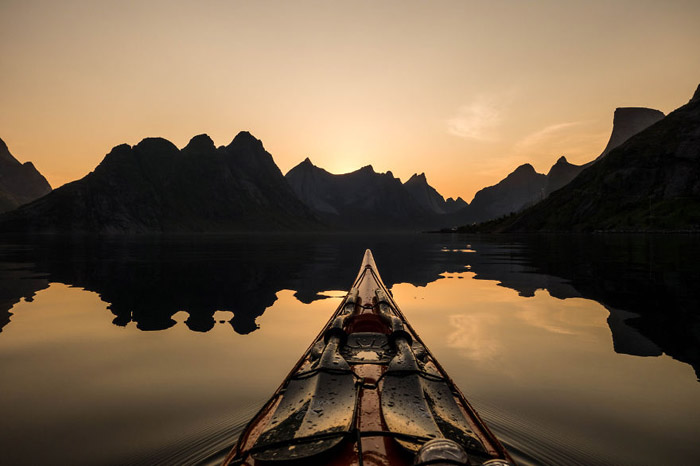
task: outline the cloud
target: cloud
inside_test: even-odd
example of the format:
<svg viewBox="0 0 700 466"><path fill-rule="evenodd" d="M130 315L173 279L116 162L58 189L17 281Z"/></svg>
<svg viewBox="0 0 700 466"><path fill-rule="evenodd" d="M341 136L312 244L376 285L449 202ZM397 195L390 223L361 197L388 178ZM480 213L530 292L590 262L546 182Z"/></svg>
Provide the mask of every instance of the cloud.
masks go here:
<svg viewBox="0 0 700 466"><path fill-rule="evenodd" d="M483 96L479 96L470 104L461 106L458 110L455 116L446 120L448 133L462 138L483 141L491 141L497 138L497 129L500 125L503 119L502 112L502 105L490 98Z"/></svg>
<svg viewBox="0 0 700 466"><path fill-rule="evenodd" d="M579 126L588 122L582 121L575 121L573 122L564 122L550 125L542 129L530 134L519 141L515 145L516 149L521 150L526 150L534 146L538 146L550 142L554 139L561 138L561 133L567 129L572 127Z"/></svg>
<svg viewBox="0 0 700 466"><path fill-rule="evenodd" d="M589 161L594 159L605 144L607 133L595 128L595 121L589 120L582 121L564 122L549 125L526 136L513 145L513 154L519 158L548 155L566 155L569 160Z"/></svg>

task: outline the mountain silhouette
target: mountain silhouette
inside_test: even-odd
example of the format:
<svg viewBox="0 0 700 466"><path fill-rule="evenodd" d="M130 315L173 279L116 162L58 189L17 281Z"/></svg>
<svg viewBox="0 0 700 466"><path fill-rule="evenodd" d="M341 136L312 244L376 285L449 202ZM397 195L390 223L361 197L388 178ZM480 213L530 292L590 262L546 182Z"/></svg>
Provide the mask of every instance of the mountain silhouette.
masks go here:
<svg viewBox="0 0 700 466"><path fill-rule="evenodd" d="M260 141L247 132L240 132L227 147L216 148L208 135L197 135L181 150L163 138L146 138L133 147L126 144L116 146L91 173L81 179L54 190L51 194L0 217L0 226L4 232L37 232L41 233L66 232L132 233L173 232L218 232L264 230L306 230L318 228L319 223L310 210L297 199L270 155Z"/></svg>
<svg viewBox="0 0 700 466"><path fill-rule="evenodd" d="M408 191L416 202L425 209L437 215L453 213L467 206L467 203L460 197L456 199L451 199L445 200L441 194L434 188L428 184L425 173L415 174L403 184L404 188Z"/></svg>
<svg viewBox="0 0 700 466"><path fill-rule="evenodd" d="M547 179L545 175L536 172L531 164L523 164L494 186L484 188L477 192L468 207L472 222L480 222L517 212L543 198Z"/></svg>
<svg viewBox="0 0 700 466"><path fill-rule="evenodd" d="M0 218L0 227L4 232L37 233L83 232L88 233L217 232L293 230L316 230L324 223L332 228L359 231L403 230L416 231L486 221L519 212L567 185L591 164L572 165L563 156L554 164L546 176L536 172L530 164L523 164L497 184L478 190L470 205L460 198L447 200L428 183L424 173L414 175L404 184L390 172L378 173L369 165L351 173L334 175L313 164L308 158L288 172L284 177L261 142L247 132L240 132L228 146L217 148L207 135L196 136L181 150L165 139L149 137L133 147L125 144L115 147L94 171L82 179L61 187L49 195ZM51 188L30 163L19 164L0 140L0 163L9 166L0 175L0 210L9 210L42 196ZM665 117L660 111L646 108L616 108L610 140L598 160L636 133Z"/></svg>
<svg viewBox="0 0 700 466"><path fill-rule="evenodd" d="M622 107L615 110L613 120L613 129L606 147L598 158L601 158L636 134L664 118L666 116L659 110L641 107Z"/></svg>
<svg viewBox="0 0 700 466"><path fill-rule="evenodd" d="M421 181L414 181L410 185L426 192L418 196L420 201L391 172L377 173L370 164L348 174L333 174L315 165L307 158L288 172L285 177L296 194L302 201L332 226L347 230L417 230L433 224L438 213L433 209L445 201L426 181L421 187Z"/></svg>
<svg viewBox="0 0 700 466"><path fill-rule="evenodd" d="M568 231L619 230L645 231L700 230L700 92L696 91L691 101L606 154L576 177L573 181L538 204L516 216L479 227L486 231Z"/></svg>
<svg viewBox="0 0 700 466"><path fill-rule="evenodd" d="M455 199L450 197L445 200L445 209L447 213L456 213L464 209L468 206L468 203L461 198L460 196Z"/></svg>
<svg viewBox="0 0 700 466"><path fill-rule="evenodd" d="M51 187L47 181L34 166L31 162L20 163L10 152L5 142L0 138L0 213L12 210L22 205L39 198L51 192Z"/></svg>
<svg viewBox="0 0 700 466"><path fill-rule="evenodd" d="M663 118L664 114L658 110L639 107L623 107L615 109L611 135L604 151L595 160L583 165L575 165L568 162L565 156L560 157L545 176L537 173L530 164L523 164L496 185L484 188L478 192L463 214L469 223L488 221L506 215L519 212L525 208L535 204L572 181L583 170L634 135Z"/></svg>
<svg viewBox="0 0 700 466"><path fill-rule="evenodd" d="M547 175L544 192L545 196L546 196L568 184L570 182L587 166L585 165L575 165L568 162L565 156L561 156L557 161L550 169Z"/></svg>
<svg viewBox="0 0 700 466"><path fill-rule="evenodd" d="M633 136L665 117L661 111L642 107L620 107L615 110L613 118L613 126L610 138L604 150L595 160L582 165L576 165L570 164L563 155L550 169L545 190L546 196L561 188L573 180L579 173Z"/></svg>

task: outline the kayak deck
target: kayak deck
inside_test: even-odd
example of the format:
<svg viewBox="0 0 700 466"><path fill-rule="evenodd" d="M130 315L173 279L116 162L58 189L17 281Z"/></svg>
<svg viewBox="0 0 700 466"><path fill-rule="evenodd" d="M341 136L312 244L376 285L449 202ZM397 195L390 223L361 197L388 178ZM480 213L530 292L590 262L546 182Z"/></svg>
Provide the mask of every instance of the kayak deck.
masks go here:
<svg viewBox="0 0 700 466"><path fill-rule="evenodd" d="M504 448L483 422L410 326L382 281L371 253L367 249L359 272L349 292L329 321L272 397L250 422L226 459L223 465L302 464L355 465L468 464L508 465L513 463ZM426 452L432 448L449 459L438 463ZM461 451L451 456L450 448Z"/></svg>

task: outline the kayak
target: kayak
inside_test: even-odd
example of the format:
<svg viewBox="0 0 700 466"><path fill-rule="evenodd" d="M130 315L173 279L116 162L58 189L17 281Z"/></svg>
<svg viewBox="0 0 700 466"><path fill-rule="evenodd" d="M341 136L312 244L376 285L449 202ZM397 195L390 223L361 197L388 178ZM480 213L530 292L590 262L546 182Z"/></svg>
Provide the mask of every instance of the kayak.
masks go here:
<svg viewBox="0 0 700 466"><path fill-rule="evenodd" d="M504 447L484 423L410 325L381 279L371 252L367 249L359 272L350 290L328 322L270 399L247 425L223 465L304 465L311 464L341 466L352 465L469 465L506 466L515 464Z"/></svg>

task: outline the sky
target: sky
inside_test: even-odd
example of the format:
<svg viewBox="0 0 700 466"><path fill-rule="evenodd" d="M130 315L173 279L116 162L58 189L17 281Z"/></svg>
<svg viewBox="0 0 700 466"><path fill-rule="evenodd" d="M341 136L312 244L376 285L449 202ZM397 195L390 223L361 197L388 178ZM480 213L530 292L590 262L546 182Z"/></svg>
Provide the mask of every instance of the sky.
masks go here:
<svg viewBox="0 0 700 466"><path fill-rule="evenodd" d="M496 183L521 164L529 163L544 174L562 154L575 164L587 163L603 151L611 130L614 108L644 105L667 113L688 102L700 81L700 4L697 0L517 1L283 1L64 1L0 0L0 136L20 162L31 160L54 187L85 176L119 143L134 145L146 137L160 136L183 148L192 136L206 132L217 145L227 145L239 131L247 130L260 139L284 173L306 158L333 173L345 173L370 164L379 172L389 171L405 181L414 173L425 173L430 184L446 197L460 196L469 202L477 190Z"/></svg>

